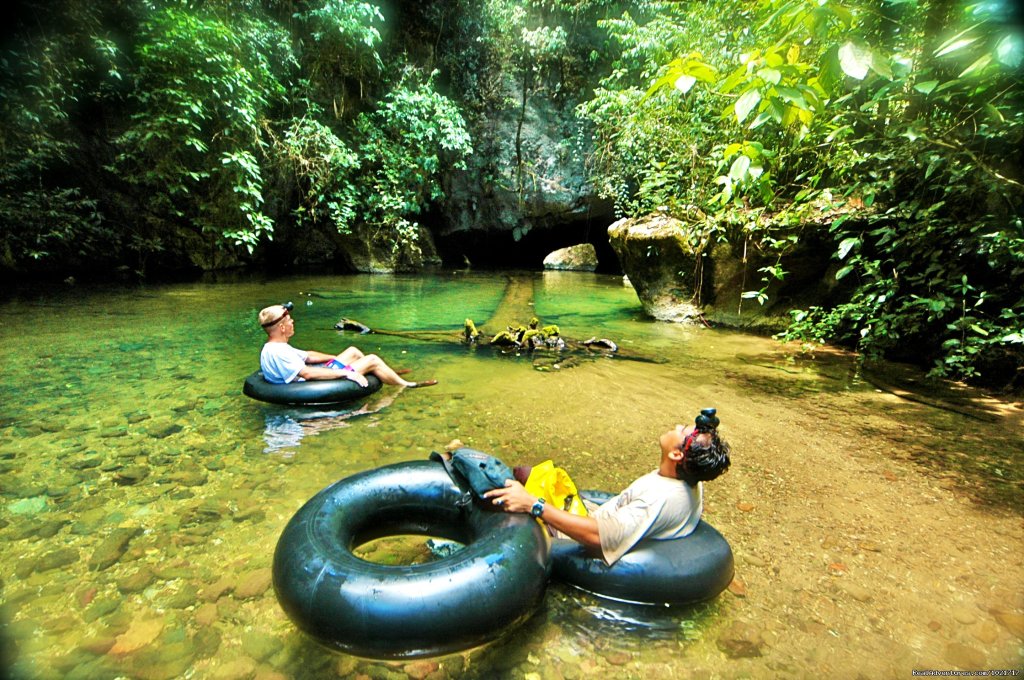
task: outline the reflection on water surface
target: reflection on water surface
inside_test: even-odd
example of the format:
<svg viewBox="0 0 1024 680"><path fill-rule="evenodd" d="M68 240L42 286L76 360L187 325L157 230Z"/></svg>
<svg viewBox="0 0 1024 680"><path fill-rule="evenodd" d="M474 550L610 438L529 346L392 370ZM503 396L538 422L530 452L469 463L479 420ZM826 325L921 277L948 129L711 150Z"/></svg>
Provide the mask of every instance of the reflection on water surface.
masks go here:
<svg viewBox="0 0 1024 680"><path fill-rule="evenodd" d="M501 307L507 280L500 275L296 278L268 282L17 293L0 307L0 328L8 361L0 383L0 575L3 629L14 677L147 678L487 677L576 678L599 674L632 677L910 676L913 669L1022 667L1021 410L972 392L922 397L897 378L864 373L842 352L803 356L768 339L650 322L642 317L634 294L616 278L583 274L532 274L533 312L571 338L608 337L641 361L597 358L540 372L531 358L386 335L340 335L332 326L342 315L384 330L459 332L466 317L486 321ZM656 465L658 433L716 405L735 453L731 472L706 486L706 518L729 539L737 556L737 581L715 601L680 611L629 611L553 583L538 614L497 643L465 654L396 664L365 661L325 651L301 636L279 610L270 587L270 561L277 537L290 516L320 488L355 471L428 455L454 438L518 464L555 458L585 487L616 490ZM330 412L287 409L250 401L239 390L256 363L262 335L254 322L255 309L287 299L296 301L297 346L337 351L352 342L441 385L424 390L384 389L369 402Z"/></svg>

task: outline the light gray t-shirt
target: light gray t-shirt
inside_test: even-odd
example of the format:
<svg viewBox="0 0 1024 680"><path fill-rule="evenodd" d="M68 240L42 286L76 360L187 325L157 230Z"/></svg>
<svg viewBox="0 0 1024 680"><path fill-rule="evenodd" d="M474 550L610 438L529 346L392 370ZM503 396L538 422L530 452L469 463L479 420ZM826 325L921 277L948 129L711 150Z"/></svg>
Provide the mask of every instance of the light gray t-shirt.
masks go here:
<svg viewBox="0 0 1024 680"><path fill-rule="evenodd" d="M272 383L289 383L297 379L303 381L297 375L306 365L307 353L283 342L268 342L263 346L260 359L261 369L266 380Z"/></svg>
<svg viewBox="0 0 1024 680"><path fill-rule="evenodd" d="M680 538L692 532L699 522L702 510L702 484L692 487L681 480L661 476L656 470L639 478L623 491L600 506L591 515L597 520L603 558L611 566L642 539L662 540Z"/></svg>

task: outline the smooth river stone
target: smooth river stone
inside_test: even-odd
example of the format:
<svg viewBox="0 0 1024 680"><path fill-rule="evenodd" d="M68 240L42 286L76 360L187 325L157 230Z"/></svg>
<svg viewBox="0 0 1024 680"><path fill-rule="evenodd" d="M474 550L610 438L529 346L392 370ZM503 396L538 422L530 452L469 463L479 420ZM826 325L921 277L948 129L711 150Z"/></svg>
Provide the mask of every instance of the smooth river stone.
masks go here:
<svg viewBox="0 0 1024 680"><path fill-rule="evenodd" d="M97 570L103 570L118 562L125 552L132 539L142 533L143 529L139 527L130 527L128 528L116 528L96 549L88 563L91 568Z"/></svg>

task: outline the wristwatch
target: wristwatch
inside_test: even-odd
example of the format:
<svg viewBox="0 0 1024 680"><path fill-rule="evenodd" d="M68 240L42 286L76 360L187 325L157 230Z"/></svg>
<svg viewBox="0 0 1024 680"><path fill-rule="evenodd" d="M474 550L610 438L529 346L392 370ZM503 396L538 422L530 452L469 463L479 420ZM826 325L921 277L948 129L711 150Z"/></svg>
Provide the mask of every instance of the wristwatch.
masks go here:
<svg viewBox="0 0 1024 680"><path fill-rule="evenodd" d="M530 512L531 516L536 518L540 518L544 511L545 504L546 500L543 498L538 498L535 502L531 508Z"/></svg>

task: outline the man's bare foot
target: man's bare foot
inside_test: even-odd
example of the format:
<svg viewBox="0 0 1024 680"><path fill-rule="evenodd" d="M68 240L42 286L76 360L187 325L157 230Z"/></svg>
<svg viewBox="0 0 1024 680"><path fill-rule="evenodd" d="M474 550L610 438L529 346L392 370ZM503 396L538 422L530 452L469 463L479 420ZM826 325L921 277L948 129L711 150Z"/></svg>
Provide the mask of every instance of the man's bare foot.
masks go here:
<svg viewBox="0 0 1024 680"><path fill-rule="evenodd" d="M434 379L429 379L431 380L426 380L412 383L409 387L412 388L425 387L434 385L438 384L438 381Z"/></svg>

